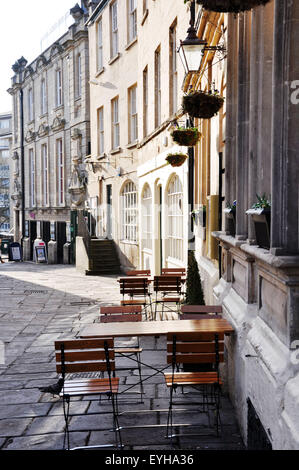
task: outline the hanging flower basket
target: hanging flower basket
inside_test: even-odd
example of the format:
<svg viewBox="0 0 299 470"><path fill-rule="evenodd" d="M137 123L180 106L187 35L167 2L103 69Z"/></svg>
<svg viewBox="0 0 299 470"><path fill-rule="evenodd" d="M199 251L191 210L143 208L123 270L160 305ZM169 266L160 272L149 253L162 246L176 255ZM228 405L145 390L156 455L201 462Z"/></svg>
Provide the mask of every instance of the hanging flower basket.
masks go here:
<svg viewBox="0 0 299 470"><path fill-rule="evenodd" d="M183 96L182 106L184 113L187 113L191 116L196 118L209 119L216 115L222 107L224 102L224 98L217 93L206 92L199 90L201 91L193 91L188 94Z"/></svg>
<svg viewBox="0 0 299 470"><path fill-rule="evenodd" d="M258 6L267 4L271 0L195 0L202 5L204 9L217 12L223 12L230 13L228 12L237 13L249 10Z"/></svg>
<svg viewBox="0 0 299 470"><path fill-rule="evenodd" d="M173 154L168 154L166 158L166 160L171 166L176 167L183 165L183 164L188 157L186 154L180 153L175 153Z"/></svg>
<svg viewBox="0 0 299 470"><path fill-rule="evenodd" d="M182 146L186 146L190 147L196 145L196 144L199 140L201 136L201 134L198 130L197 128L187 128L177 127L179 128L174 129L171 134L172 137L175 142Z"/></svg>

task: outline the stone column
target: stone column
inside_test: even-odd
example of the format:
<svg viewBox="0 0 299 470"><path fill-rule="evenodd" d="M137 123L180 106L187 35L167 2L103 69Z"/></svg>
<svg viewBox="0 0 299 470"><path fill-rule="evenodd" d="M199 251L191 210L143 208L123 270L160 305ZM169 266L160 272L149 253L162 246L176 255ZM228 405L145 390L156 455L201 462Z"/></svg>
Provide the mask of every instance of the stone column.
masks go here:
<svg viewBox="0 0 299 470"><path fill-rule="evenodd" d="M287 2L275 1L274 46L273 83L272 145L272 204L271 217L272 221L271 234L271 252L276 255L285 254L299 254L299 234L298 211L299 189L298 181L299 177L298 162L299 135L298 131L299 123L298 113L299 109L298 89L299 71L299 2L292 0Z"/></svg>
<svg viewBox="0 0 299 470"><path fill-rule="evenodd" d="M238 94L237 125L236 129L237 135L236 152L237 203L236 214L236 238L242 240L247 237L247 217L245 212L248 204L247 200L248 174L248 141L249 97L249 68L250 46L249 35L250 31L249 22L249 16L246 14L239 14L239 56L238 79Z"/></svg>

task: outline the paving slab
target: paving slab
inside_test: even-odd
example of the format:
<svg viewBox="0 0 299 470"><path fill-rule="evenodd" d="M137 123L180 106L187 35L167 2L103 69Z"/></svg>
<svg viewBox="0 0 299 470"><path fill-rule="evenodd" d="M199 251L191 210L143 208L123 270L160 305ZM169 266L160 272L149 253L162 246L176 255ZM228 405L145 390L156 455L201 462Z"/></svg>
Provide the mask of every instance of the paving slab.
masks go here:
<svg viewBox="0 0 299 470"><path fill-rule="evenodd" d="M62 400L49 394L40 392L37 388L56 382L58 377L55 369L54 341L63 338L74 338L80 335L81 328L99 321L99 309L101 305L117 305L121 299L117 276L89 277L77 272L73 266L55 265L37 265L33 263L6 263L0 266L0 286L6 288L5 301L0 307L0 332L6 339L6 363L0 366L0 448L11 450L34 449L62 449L64 422ZM145 365L141 367L144 380L143 404L138 393L126 393L119 396L120 423L124 428L138 426L138 429L124 429L125 450L158 449L171 449L165 427L152 427L166 423L169 403L169 391L165 386L163 373L151 376L155 371ZM75 397L71 402L70 436L71 446L113 443L111 402L106 400L99 401L99 397ZM178 438L174 448L233 449L243 448L233 408L225 395L222 401L223 436L218 440L214 437L195 439ZM142 362L161 368L166 365L166 341L164 336L141 338ZM117 359L117 367L128 369L115 371L120 380L120 391L135 385L131 391L138 392L139 373L132 361L127 358ZM191 414L181 413L180 419L189 419L204 430L208 427L207 416L197 411ZM189 394L183 397L191 404L196 399ZM144 410L157 410L150 414ZM135 413L126 414L129 410Z"/></svg>

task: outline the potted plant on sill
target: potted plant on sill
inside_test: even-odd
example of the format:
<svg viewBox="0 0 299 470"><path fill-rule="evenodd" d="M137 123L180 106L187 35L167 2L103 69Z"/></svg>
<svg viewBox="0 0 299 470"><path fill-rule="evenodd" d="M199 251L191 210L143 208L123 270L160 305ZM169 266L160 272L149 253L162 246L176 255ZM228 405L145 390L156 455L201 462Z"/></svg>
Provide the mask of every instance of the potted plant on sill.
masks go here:
<svg viewBox="0 0 299 470"><path fill-rule="evenodd" d="M256 240L258 245L263 248L268 249L270 248L270 237L271 215L271 203L265 193L261 196L257 196L258 201L253 204L252 208L246 211L247 214L251 216L254 223Z"/></svg>
<svg viewBox="0 0 299 470"><path fill-rule="evenodd" d="M236 225L236 200L231 204L228 203L226 208L224 210L225 215L226 213L227 224L227 228L231 236L235 237Z"/></svg>
<svg viewBox="0 0 299 470"><path fill-rule="evenodd" d="M191 215L195 223L199 222L199 223L203 228L206 227L206 206L204 205L203 204L200 208L191 212Z"/></svg>
<svg viewBox="0 0 299 470"><path fill-rule="evenodd" d="M217 12L233 13L237 14L243 11L247 11L259 6L267 4L271 0L196 0L196 3L201 4L204 9ZM184 4L190 1L188 0L184 0Z"/></svg>
<svg viewBox="0 0 299 470"><path fill-rule="evenodd" d="M171 132L171 136L176 143L182 146L186 146L190 147L196 145L196 144L199 140L201 136L201 134L196 127L191 127L187 128L181 127L177 127Z"/></svg>
<svg viewBox="0 0 299 470"><path fill-rule="evenodd" d="M222 107L224 102L224 97L220 96L217 90L205 92L201 90L191 91L187 94L183 96L182 103L183 111L188 114L192 117L205 119L209 119L216 115Z"/></svg>
<svg viewBox="0 0 299 470"><path fill-rule="evenodd" d="M183 153L178 152L176 153L172 153L167 155L166 160L171 166L176 167L183 165L183 164L188 157L189 156Z"/></svg>

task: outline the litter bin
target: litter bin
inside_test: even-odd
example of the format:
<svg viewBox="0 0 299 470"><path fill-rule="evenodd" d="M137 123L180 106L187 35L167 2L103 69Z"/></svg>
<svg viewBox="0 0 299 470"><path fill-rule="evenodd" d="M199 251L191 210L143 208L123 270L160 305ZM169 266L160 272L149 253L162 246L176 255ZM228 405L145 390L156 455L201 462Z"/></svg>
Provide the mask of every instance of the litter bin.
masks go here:
<svg viewBox="0 0 299 470"><path fill-rule="evenodd" d="M8 255L9 249L10 239L6 239L5 238L1 239L0 249L2 257L4 255Z"/></svg>

